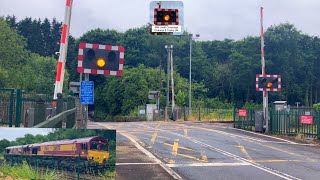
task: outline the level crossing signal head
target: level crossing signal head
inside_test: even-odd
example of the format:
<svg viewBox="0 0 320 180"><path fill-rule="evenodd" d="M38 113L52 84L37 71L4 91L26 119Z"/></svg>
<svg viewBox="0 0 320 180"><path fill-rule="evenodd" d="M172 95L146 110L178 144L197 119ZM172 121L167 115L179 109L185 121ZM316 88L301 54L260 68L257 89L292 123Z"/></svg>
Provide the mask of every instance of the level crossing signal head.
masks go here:
<svg viewBox="0 0 320 180"><path fill-rule="evenodd" d="M154 17L155 19L154 24L157 25L179 25L179 14L178 16L179 10L177 9L161 9L155 8L154 13Z"/></svg>
<svg viewBox="0 0 320 180"><path fill-rule="evenodd" d="M281 76L279 75L267 75L264 77L261 75L257 75L256 80L256 87L257 91L264 91L262 90L271 91L280 91L281 89Z"/></svg>
<svg viewBox="0 0 320 180"><path fill-rule="evenodd" d="M263 77L258 79L261 81L259 81L260 83L258 84L262 85L259 87L266 88L272 88L276 85L277 87L278 78L273 78L267 77L263 78Z"/></svg>
<svg viewBox="0 0 320 180"><path fill-rule="evenodd" d="M84 51L83 67L89 69L108 70L117 70L119 67L119 52L114 51L110 50L93 49L86 48Z"/></svg>
<svg viewBox="0 0 320 180"><path fill-rule="evenodd" d="M96 44L80 43L79 47L78 64L78 72L81 73L96 74L115 75L120 76L122 75L124 60L124 49L122 46L118 46L102 45Z"/></svg>

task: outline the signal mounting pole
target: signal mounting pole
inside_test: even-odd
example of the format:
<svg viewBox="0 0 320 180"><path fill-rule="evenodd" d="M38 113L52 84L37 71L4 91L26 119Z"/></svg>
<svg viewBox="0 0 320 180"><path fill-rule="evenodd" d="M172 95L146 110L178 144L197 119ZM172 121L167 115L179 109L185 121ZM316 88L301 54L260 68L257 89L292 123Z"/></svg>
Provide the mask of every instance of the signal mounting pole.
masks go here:
<svg viewBox="0 0 320 180"><path fill-rule="evenodd" d="M171 80L172 96L172 110L171 114L175 113L174 112L175 105L175 101L174 97L175 99L174 82L174 76L173 61L173 46L171 46L170 50L170 54L171 70Z"/></svg>
<svg viewBox="0 0 320 180"><path fill-rule="evenodd" d="M265 79L266 75L265 60L265 55L264 46L265 46L264 41L264 36L263 19L263 7L260 8L261 22L261 58L262 70L262 74ZM264 89L263 92L263 109L264 119L266 123L266 131L264 132L268 133L269 132L269 128L268 111L268 93L266 89Z"/></svg>

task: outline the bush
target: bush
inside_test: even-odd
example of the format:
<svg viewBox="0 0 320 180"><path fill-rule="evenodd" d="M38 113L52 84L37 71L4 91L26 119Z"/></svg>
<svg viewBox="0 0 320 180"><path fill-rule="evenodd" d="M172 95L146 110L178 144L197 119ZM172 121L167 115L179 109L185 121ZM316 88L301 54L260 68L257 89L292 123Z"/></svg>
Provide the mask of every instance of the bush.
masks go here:
<svg viewBox="0 0 320 180"><path fill-rule="evenodd" d="M245 102L245 104L241 107L248 110L253 110L262 109L262 105L260 104L253 103L253 101L249 101Z"/></svg>
<svg viewBox="0 0 320 180"><path fill-rule="evenodd" d="M313 106L316 111L320 111L320 103L316 103L318 104L314 104Z"/></svg>
<svg viewBox="0 0 320 180"><path fill-rule="evenodd" d="M205 103L206 108L219 109L232 109L233 107L233 105L232 104L227 102L228 101L223 101L218 98L210 98L212 99L207 99L205 102Z"/></svg>

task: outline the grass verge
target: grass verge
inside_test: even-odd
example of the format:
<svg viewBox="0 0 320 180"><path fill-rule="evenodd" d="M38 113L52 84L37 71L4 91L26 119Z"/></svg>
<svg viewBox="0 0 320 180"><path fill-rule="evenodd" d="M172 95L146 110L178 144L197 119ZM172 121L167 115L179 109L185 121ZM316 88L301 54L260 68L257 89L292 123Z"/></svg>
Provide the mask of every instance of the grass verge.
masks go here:
<svg viewBox="0 0 320 180"><path fill-rule="evenodd" d="M10 165L4 162L0 165L0 178L4 178L23 179L43 179L50 180L57 179L59 178L56 174L54 170L49 170L49 169L38 171L34 168L29 165L26 161L25 161L24 160L22 164L18 164Z"/></svg>

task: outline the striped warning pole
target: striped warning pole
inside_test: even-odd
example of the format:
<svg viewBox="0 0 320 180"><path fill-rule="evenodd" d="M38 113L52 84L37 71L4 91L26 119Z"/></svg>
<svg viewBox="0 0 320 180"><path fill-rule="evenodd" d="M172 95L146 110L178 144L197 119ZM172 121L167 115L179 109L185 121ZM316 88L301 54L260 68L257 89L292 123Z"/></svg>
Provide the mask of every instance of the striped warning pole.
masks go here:
<svg viewBox="0 0 320 180"><path fill-rule="evenodd" d="M264 45L265 47L264 40L264 36L263 19L263 8L262 6L260 10L261 18L261 57L262 71L262 75L265 79L266 75L265 60L265 54ZM268 93L264 88L263 93L263 105L264 117L266 124L266 130L267 134L269 132L268 119Z"/></svg>
<svg viewBox="0 0 320 180"><path fill-rule="evenodd" d="M69 32L70 27L71 17L72 6L73 0L66 0L66 4L65 13L64 23L62 27L61 42L60 40L59 60L57 64L56 80L55 84L54 99L55 101L57 99L57 95L58 93L62 93L64 77L65 66L67 53L68 44Z"/></svg>

